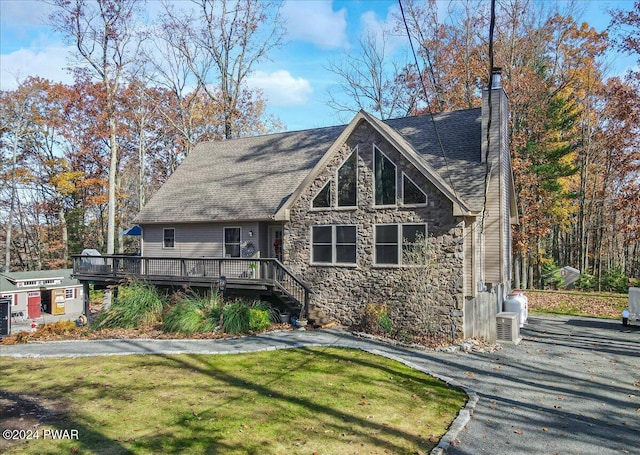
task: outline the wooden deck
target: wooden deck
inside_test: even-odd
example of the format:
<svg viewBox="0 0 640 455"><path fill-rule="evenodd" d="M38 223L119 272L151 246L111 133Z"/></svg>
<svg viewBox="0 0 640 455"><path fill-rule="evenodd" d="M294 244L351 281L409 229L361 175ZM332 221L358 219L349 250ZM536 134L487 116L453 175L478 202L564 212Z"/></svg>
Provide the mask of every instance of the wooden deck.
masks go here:
<svg viewBox="0 0 640 455"><path fill-rule="evenodd" d="M138 279L157 285L168 286L182 286L212 288L219 289L222 282L225 289L241 292L261 292L270 294L292 309L298 308L306 315L308 311L309 295L309 287L291 273L277 259L209 258L171 258L118 255L92 256L82 255L73 255L73 276L81 282L100 285L114 285L125 280Z"/></svg>

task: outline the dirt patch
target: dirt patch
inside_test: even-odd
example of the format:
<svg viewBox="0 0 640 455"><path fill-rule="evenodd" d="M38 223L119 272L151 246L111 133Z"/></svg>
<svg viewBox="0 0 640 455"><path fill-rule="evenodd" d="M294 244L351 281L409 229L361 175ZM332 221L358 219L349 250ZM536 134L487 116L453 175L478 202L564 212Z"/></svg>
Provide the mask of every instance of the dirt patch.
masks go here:
<svg viewBox="0 0 640 455"><path fill-rule="evenodd" d="M28 432L37 432L42 425L54 423L64 419L66 412L66 408L64 403L34 396L11 393L6 391L0 390L0 408L2 411L0 414L0 427L3 431L10 430L22 430ZM24 440L7 438L4 437L0 439L0 453L1 453L17 445L24 443Z"/></svg>

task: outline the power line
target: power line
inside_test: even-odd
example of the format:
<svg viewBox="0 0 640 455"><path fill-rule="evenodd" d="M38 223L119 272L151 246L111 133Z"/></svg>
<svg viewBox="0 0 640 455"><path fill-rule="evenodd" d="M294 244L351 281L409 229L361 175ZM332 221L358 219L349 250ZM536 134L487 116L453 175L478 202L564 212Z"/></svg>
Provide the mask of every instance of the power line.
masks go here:
<svg viewBox="0 0 640 455"><path fill-rule="evenodd" d="M422 87L429 112L430 117L441 153L444 160L448 175L449 184L453 191L456 198L459 199L456 189L451 178L451 172L446 154L440 135L438 131L430 101L428 95L425 82L421 71L419 65L416 52L412 40L402 4L402 0L398 0L402 18L405 28L414 60L418 74L419 79ZM427 51L427 57L431 66L430 59ZM434 78L434 89L436 84L435 77Z"/></svg>

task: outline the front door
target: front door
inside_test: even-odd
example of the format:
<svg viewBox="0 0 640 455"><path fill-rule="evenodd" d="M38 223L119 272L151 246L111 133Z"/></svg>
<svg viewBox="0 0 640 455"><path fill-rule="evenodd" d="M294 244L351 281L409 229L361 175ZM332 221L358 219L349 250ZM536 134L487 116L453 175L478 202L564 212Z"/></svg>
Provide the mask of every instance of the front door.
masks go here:
<svg viewBox="0 0 640 455"><path fill-rule="evenodd" d="M283 261L283 231L282 226L269 226L269 257L274 258L281 262Z"/></svg>

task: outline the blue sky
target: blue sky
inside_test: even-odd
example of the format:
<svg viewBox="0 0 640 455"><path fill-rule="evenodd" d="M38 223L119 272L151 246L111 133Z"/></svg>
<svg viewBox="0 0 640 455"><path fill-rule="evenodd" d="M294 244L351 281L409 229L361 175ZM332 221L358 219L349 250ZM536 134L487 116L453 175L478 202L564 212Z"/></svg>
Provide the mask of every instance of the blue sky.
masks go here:
<svg viewBox="0 0 640 455"><path fill-rule="evenodd" d="M272 59L257 66L249 82L250 86L262 88L268 100L268 111L279 117L289 130L294 130L339 124L349 120L336 114L327 105L328 91L335 87L335 76L325 68L329 61L336 60L356 46L360 37L368 31L378 31L390 25L392 13L398 11L398 0L290 0L283 5L283 13L288 22L286 44L272 54ZM73 48L67 47L45 22L51 6L39 0L0 0L0 90L15 90L18 81L36 75L56 81L71 83L71 77L66 71ZM608 25L609 18L605 11L608 6L631 10L633 4L631 0L581 0L586 14L581 18L600 31ZM633 59L611 55L612 74L621 74L626 67L633 64ZM407 38L397 36L393 43L397 53L406 53ZM445 11L451 0L439 0L439 6Z"/></svg>

